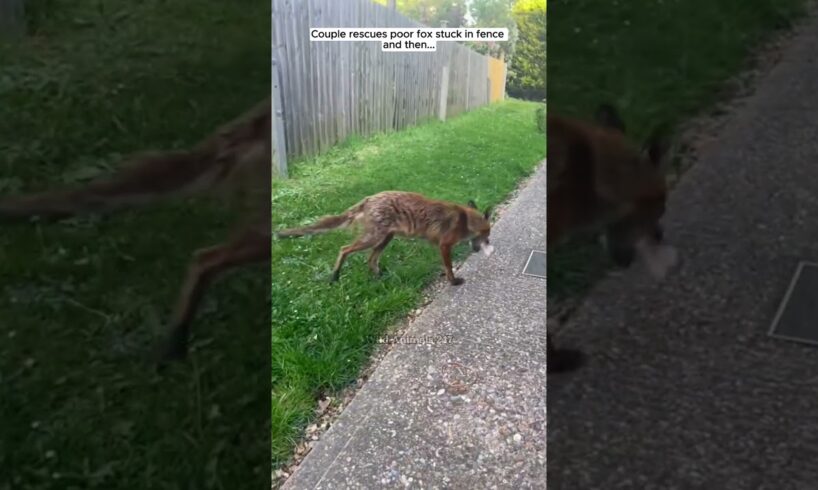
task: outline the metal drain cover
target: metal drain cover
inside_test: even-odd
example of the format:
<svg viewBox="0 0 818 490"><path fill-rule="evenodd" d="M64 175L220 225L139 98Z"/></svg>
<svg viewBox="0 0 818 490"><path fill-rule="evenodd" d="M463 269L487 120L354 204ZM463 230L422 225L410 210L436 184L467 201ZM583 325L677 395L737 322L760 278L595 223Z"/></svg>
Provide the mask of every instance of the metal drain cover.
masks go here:
<svg viewBox="0 0 818 490"><path fill-rule="evenodd" d="M524 268L523 274L526 275L542 278L546 278L546 253L542 251L532 250Z"/></svg>
<svg viewBox="0 0 818 490"><path fill-rule="evenodd" d="M818 263L800 262L791 282L773 321L769 332L769 336L800 342L818 345Z"/></svg>

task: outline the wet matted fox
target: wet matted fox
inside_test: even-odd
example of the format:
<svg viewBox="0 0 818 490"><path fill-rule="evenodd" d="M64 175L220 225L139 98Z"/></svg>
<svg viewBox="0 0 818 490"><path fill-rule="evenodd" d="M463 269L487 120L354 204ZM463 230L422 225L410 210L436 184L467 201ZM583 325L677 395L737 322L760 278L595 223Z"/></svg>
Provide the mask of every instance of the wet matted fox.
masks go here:
<svg viewBox="0 0 818 490"><path fill-rule="evenodd" d="M613 106L605 104L598 108L594 122L548 114L547 120L547 246L549 251L575 233L584 230L603 230L607 250L614 263L621 267L630 266L638 257L645 264L652 275L661 279L677 261L676 250L663 244L663 233L660 221L664 214L668 194L663 163L668 146L662 130L656 130L640 150L625 136L625 125ZM574 370L582 364L584 357L580 351L555 348L547 335L549 373Z"/></svg>
<svg viewBox="0 0 818 490"><path fill-rule="evenodd" d="M105 212L152 203L160 199L216 191L228 192L232 203L245 206L249 218L238 224L232 237L222 244L197 250L193 256L172 317L167 340L160 346L159 361L183 358L187 351L187 341L192 322L206 288L216 278L232 268L269 260L271 231L269 204L272 153L271 102L267 98L239 117L223 126L194 146L185 150L137 154L129 158L116 173L74 187L16 196L0 197L0 222L21 221L34 216L49 220L57 220L87 213Z"/></svg>
<svg viewBox="0 0 818 490"><path fill-rule="evenodd" d="M490 256L494 249L490 242L490 210L481 213L472 200L465 206L450 202L431 199L418 193L394 191L386 191L365 198L341 214L324 217L308 227L280 230L276 234L282 238L321 233L347 226L358 226L361 230L356 241L341 248L334 266L331 278L333 282L339 279L341 267L349 255L356 252L372 249L368 261L369 266L374 274L380 275L379 259L383 251L395 236L423 238L439 247L446 276L452 286L463 284L464 280L455 276L452 270L451 249L461 241L470 240L474 252L481 251Z"/></svg>

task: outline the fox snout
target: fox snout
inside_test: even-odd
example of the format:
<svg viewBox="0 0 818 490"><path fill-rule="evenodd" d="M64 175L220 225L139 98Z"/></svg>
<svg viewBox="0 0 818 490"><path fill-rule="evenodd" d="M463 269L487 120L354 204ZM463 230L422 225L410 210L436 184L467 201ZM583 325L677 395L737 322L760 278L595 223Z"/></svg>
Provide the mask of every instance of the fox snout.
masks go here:
<svg viewBox="0 0 818 490"><path fill-rule="evenodd" d="M623 233L623 230L612 227L602 237L602 243L610 258L617 267L626 268L631 266L638 257L638 253L635 240L627 232ZM664 239L664 234L662 225L656 224L648 233L640 238L648 241L657 245L661 245Z"/></svg>
<svg viewBox="0 0 818 490"><path fill-rule="evenodd" d="M473 252L478 252L482 251L487 257L492 255L494 251L494 247L489 243L488 239L476 239L471 242Z"/></svg>
<svg viewBox="0 0 818 490"><path fill-rule="evenodd" d="M679 261L679 253L674 247L664 244L661 228L657 228L654 233L641 236L633 245L607 242L608 249L612 259L617 266L625 268L630 266L638 260L646 267L651 276L661 281Z"/></svg>

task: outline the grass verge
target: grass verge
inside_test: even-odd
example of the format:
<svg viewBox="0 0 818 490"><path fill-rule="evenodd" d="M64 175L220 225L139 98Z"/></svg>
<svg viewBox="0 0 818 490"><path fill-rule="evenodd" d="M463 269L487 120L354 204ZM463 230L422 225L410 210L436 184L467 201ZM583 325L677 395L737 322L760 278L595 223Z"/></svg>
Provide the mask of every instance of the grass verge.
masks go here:
<svg viewBox="0 0 818 490"><path fill-rule="evenodd" d="M805 12L805 2L801 0L733 0L714 2L706 0L639 2L616 1L604 3L582 1L554 0L550 4L548 40L548 99L550 111L588 118L600 102L610 102L618 107L628 127L628 132L638 141L642 141L656 124L668 124L671 128L723 98L725 81L745 68L749 53L774 31L787 27ZM584 239L567 245L554 253L548 262L549 274L548 297L559 299L583 294L609 267L594 239Z"/></svg>
<svg viewBox="0 0 818 490"><path fill-rule="evenodd" d="M222 240L232 217L213 203L198 201L165 205L103 219L92 217L56 224L18 225L0 227L0 444L0 488L235 488L236 482L269 481L268 413L269 409L268 346L257 341L260 332L269 332L266 298L249 292L266 290L270 276L243 272L215 285L196 324L196 350L189 361L158 377L144 358L161 334L193 250ZM199 0L159 1L32 0L25 5L32 17L30 36L18 44L0 47L0 194L35 190L94 177L118 164L121 155L140 150L182 147L192 144L269 93L269 2Z"/></svg>
<svg viewBox="0 0 818 490"><path fill-rule="evenodd" d="M383 278L374 280L365 264L365 254L354 254L345 265L339 284L327 282L339 247L352 240L347 230L328 234L273 242L272 305L273 334L272 365L272 441L274 468L288 460L304 426L312 419L318 396L338 390L355 379L376 344L379 335L418 304L424 288L437 278L441 269L437 249L419 241L394 240L380 260L386 272ZM337 214L368 195L385 190L406 190L463 203L473 198L481 208L501 202L522 178L528 175L544 157L543 134L537 130L535 114L537 103L512 100L475 110L445 123L434 122L398 133L351 141L320 157L294 166L291 180L274 182L272 197L274 229L307 223L325 214ZM463 259L468 247L461 246L455 255Z"/></svg>

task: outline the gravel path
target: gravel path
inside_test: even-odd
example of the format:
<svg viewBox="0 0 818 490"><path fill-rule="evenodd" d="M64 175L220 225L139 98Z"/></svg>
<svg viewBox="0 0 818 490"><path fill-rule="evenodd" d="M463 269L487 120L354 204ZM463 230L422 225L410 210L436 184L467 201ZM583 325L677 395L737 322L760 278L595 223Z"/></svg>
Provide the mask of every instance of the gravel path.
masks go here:
<svg viewBox="0 0 818 490"><path fill-rule="evenodd" d="M456 274L467 281L457 288L446 287L404 332L404 339L436 339L435 343L398 345L383 359L356 397L318 442L283 488L292 489L452 488L457 489L498 488L541 489L545 487L545 304L546 300L545 279L520 274L532 249L545 250L545 210L546 174L544 163L493 225L491 241L497 251L489 258L477 253L469 257Z"/></svg>

